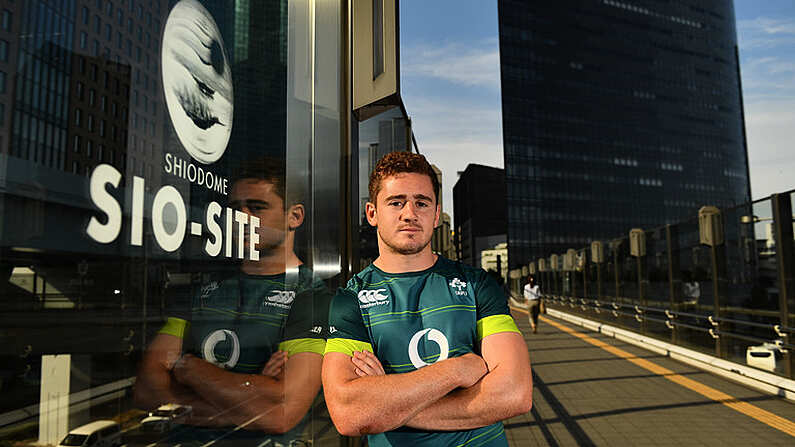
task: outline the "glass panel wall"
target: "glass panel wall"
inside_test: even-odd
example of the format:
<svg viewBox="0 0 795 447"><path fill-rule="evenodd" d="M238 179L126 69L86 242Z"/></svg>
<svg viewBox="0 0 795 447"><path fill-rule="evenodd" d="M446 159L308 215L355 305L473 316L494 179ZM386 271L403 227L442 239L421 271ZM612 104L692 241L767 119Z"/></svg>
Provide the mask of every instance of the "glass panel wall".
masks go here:
<svg viewBox="0 0 795 447"><path fill-rule="evenodd" d="M343 5L337 0L236 0L29 0L4 3L12 20L0 37L8 55L0 63L6 89L0 91L0 319L0 442L57 444L74 428L104 419L120 425L122 445L241 443L338 446L339 440L320 396L320 364L329 298L339 284L344 240L340 210L344 119Z"/></svg>
<svg viewBox="0 0 795 447"><path fill-rule="evenodd" d="M566 287L566 280L542 271L542 277L554 282L544 292L551 308L577 313L736 362L789 377L795 369L791 363L792 291L787 288L795 269L793 258L793 240L792 192L783 192L764 199L719 210L712 207L701 208L699 215L683 221L645 231L645 255L637 257L630 252L630 238L615 239L606 243L605 263L585 263L581 281L576 281L572 296L559 296L555 288ZM580 249L579 253L590 253L589 247Z"/></svg>
<svg viewBox="0 0 795 447"><path fill-rule="evenodd" d="M397 106L358 123L358 201L356 209L358 209L358 247L360 264L356 271L363 269L378 257L377 237L375 227L370 226L365 217L365 207L369 199L368 185L370 175L378 161L386 154L397 151L411 151L412 145L410 121L403 108Z"/></svg>

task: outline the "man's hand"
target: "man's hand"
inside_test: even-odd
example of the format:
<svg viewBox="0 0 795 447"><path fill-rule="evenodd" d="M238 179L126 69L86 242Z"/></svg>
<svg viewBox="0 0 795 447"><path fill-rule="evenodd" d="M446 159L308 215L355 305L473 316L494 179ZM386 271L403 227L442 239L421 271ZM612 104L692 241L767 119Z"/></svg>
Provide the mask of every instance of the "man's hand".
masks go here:
<svg viewBox="0 0 795 447"><path fill-rule="evenodd" d="M462 381L461 388L468 388L474 385L483 377L488 373L488 369L486 363L483 358L473 353L468 353L456 358L459 363L460 373L460 377Z"/></svg>
<svg viewBox="0 0 795 447"><path fill-rule="evenodd" d="M370 376L377 376L386 375L382 365L377 357L372 353L368 351L354 351L351 360L355 367L355 372L359 377Z"/></svg>
<svg viewBox="0 0 795 447"><path fill-rule="evenodd" d="M190 363L197 360L204 361L191 354L184 354L180 356L174 364L172 369L172 373L174 377L179 382L185 384L190 373Z"/></svg>
<svg viewBox="0 0 795 447"><path fill-rule="evenodd" d="M285 351L275 351L272 355L261 372L262 375L271 377L278 380L283 379L284 366L288 358L288 353Z"/></svg>
<svg viewBox="0 0 795 447"><path fill-rule="evenodd" d="M488 372L486 363L481 357L475 354L469 353L459 357L455 361L459 363L461 378L464 383L462 387L467 388L475 384ZM368 351L355 351L351 360L355 368L355 372L359 377L372 376L381 376L386 374L378 358L372 353Z"/></svg>

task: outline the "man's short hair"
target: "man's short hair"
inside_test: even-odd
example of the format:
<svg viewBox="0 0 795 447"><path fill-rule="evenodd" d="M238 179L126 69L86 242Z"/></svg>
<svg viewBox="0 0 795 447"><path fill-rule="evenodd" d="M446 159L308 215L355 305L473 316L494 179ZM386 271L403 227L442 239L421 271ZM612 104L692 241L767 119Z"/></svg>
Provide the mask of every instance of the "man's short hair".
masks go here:
<svg viewBox="0 0 795 447"><path fill-rule="evenodd" d="M286 165L286 161L283 159L265 156L256 159L243 161L239 163L234 171L232 180L232 184L238 181L246 179L255 179L264 181L274 185L274 191L283 201L285 209L290 206L304 203L304 189L299 179L291 178L287 185Z"/></svg>
<svg viewBox="0 0 795 447"><path fill-rule="evenodd" d="M402 173L416 173L426 175L430 178L437 205L439 203L440 185L436 174L430 164L423 155L409 152L392 152L387 154L382 158L378 162L370 175L368 189L371 203L376 203L377 195L381 188L381 183L385 178Z"/></svg>

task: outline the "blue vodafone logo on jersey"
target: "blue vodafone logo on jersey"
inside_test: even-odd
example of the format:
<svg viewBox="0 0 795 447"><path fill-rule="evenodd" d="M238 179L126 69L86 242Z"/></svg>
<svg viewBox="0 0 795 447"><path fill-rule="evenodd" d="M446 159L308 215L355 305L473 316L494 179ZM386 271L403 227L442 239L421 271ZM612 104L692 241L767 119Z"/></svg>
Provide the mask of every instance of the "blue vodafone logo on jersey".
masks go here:
<svg viewBox="0 0 795 447"><path fill-rule="evenodd" d="M417 332L411 338L408 349L409 358L415 368L419 369L430 364L424 361L422 357L419 353L419 343L427 333L427 339L437 344L440 351L438 358L433 363L447 359L449 354L449 344L445 335L439 330L431 328L427 328Z"/></svg>

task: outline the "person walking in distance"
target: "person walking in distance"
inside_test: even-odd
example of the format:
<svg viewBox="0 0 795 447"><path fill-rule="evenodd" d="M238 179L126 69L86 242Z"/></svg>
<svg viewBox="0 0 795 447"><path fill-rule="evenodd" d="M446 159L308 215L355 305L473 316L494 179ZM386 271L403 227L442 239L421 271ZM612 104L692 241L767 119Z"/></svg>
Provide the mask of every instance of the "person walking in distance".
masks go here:
<svg viewBox="0 0 795 447"><path fill-rule="evenodd" d="M541 298L540 287L535 282L534 276L529 275L523 291L524 297L528 304L529 318L533 333L537 332L540 309Z"/></svg>

